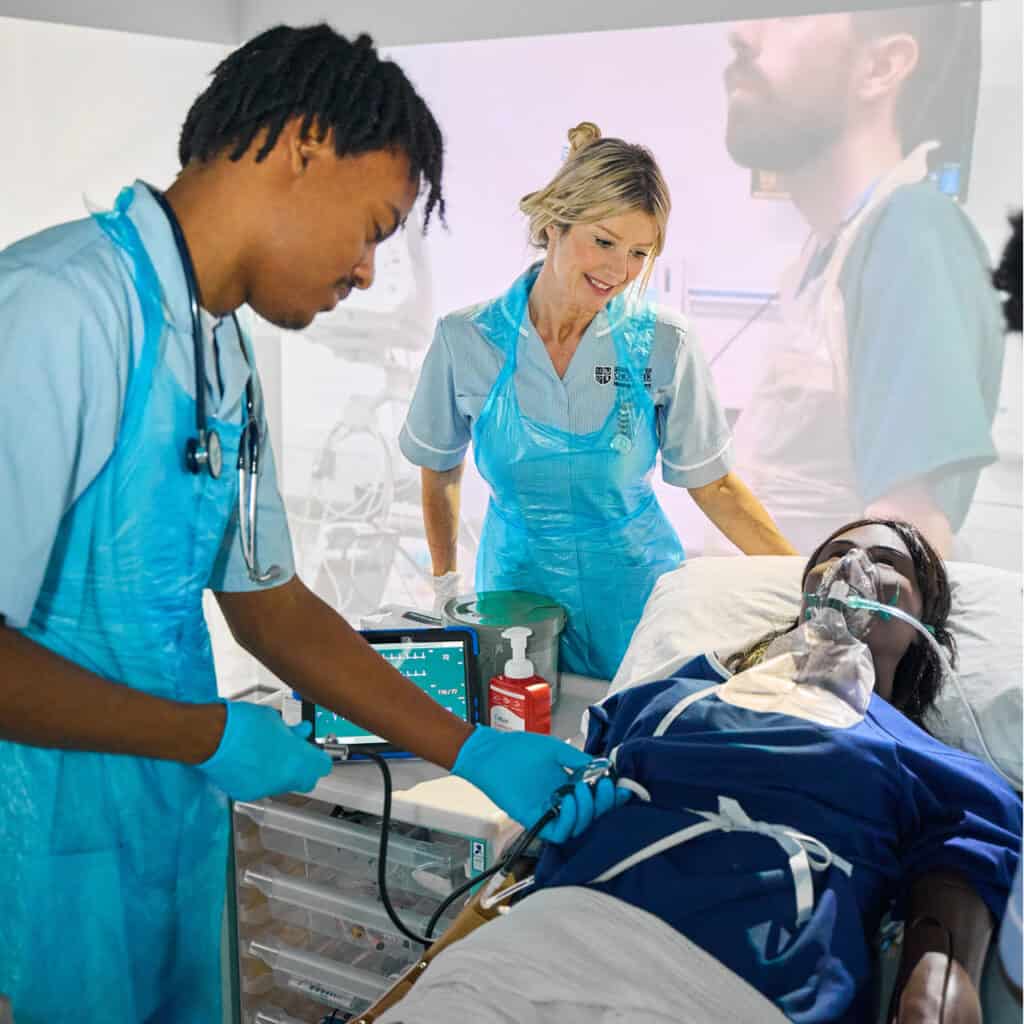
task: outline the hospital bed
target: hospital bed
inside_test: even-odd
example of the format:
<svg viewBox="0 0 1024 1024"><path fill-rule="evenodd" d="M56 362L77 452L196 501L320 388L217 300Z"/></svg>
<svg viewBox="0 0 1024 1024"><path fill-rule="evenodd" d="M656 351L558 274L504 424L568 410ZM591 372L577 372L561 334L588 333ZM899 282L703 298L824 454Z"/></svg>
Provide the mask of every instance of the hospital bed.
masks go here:
<svg viewBox="0 0 1024 1024"><path fill-rule="evenodd" d="M795 616L803 559L759 556L755 558L697 558L661 578L646 607L623 662L608 692L666 677L690 657L709 649L725 656L766 631L791 620ZM991 763L1021 791L1022 754L1022 577L1018 574L971 564L948 563L953 599L951 626L958 643L960 688L945 690L929 726L934 735ZM484 886L440 938L373 1007L356 1018L357 1024L370 1024L400 1001L440 953L501 913L500 906L484 906ZM1003 1024L1021 1020L1021 1011L1008 990L997 961L994 933L980 989L985 1021ZM878 941L879 1023L884 1024L902 953L899 926L888 925ZM530 872L530 864L521 861L507 884Z"/></svg>

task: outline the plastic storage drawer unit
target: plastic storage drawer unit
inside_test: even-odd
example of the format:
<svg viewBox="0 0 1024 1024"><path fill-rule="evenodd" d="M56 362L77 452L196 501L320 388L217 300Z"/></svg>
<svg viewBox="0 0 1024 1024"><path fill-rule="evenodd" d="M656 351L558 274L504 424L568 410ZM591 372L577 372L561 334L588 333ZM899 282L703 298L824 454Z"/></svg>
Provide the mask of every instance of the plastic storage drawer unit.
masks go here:
<svg viewBox="0 0 1024 1024"><path fill-rule="evenodd" d="M327 955L321 955L275 943L269 939L249 942L248 954L258 958L273 970L276 985L283 990L301 993L329 1007L355 1013L364 1011L389 988L394 978L352 966ZM335 952L327 948L324 953Z"/></svg>
<svg viewBox="0 0 1024 1024"><path fill-rule="evenodd" d="M305 862L332 868L353 877L364 877L375 881L379 848L379 829L306 811L269 803L235 802L235 811L257 823L263 848ZM449 892L465 874L464 863L452 847L410 839L393 832L389 837L387 861L389 887L419 890L427 895L440 896Z"/></svg>
<svg viewBox="0 0 1024 1024"><path fill-rule="evenodd" d="M329 938L339 938L377 950L387 949L392 955L414 959L419 949L397 929L382 905L367 892L360 895L290 877L268 867L258 865L246 870L241 878L241 885L256 888L266 896L270 916L276 920L304 927ZM404 923L419 935L425 932L429 916L403 907L400 911Z"/></svg>

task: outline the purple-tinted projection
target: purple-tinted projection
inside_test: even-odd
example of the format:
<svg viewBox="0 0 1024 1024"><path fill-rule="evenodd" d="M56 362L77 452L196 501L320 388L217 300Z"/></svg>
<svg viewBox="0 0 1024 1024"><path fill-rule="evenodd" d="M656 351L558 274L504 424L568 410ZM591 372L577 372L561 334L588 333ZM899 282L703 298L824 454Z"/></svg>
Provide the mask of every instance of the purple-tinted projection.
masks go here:
<svg viewBox="0 0 1024 1024"><path fill-rule="evenodd" d="M545 254L532 246L518 200L551 181L568 154L568 130L583 120L652 152L672 195L665 245L650 274L648 296L686 324L686 345L699 348L731 437L726 458L794 546L804 552L835 526L865 514L910 519L950 558L1020 570L1021 558L1021 341L1007 334L989 272L1008 235L1007 214L1021 205L1021 10L1013 0L987 1L728 23L402 47L391 50L436 113L446 136L447 231L407 232L380 249L378 283L282 346L283 472L300 572L334 605L357 617L387 604L431 606L433 562L424 537L420 472L399 450L398 439L418 384L440 318L507 293L522 272ZM431 416L410 425L426 449L463 451L449 439L451 424L470 432L495 383L499 366L482 335L477 346L460 353L451 388L431 391ZM703 421L684 387L671 417L662 416L662 464L654 470L653 489L687 556L737 551L666 466L664 441ZM588 428L616 391L616 359L598 359L581 344L549 396L519 381L521 406L565 404L561 415ZM456 563L469 591L490 494L468 447L463 455Z"/></svg>

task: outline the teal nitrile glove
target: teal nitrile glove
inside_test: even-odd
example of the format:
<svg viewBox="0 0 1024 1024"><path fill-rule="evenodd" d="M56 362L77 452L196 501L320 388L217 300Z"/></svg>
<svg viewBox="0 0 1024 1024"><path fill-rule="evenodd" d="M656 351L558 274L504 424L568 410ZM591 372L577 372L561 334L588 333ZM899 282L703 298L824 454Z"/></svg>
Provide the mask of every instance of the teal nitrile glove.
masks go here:
<svg viewBox="0 0 1024 1024"><path fill-rule="evenodd" d="M452 773L472 783L508 814L526 828L533 826L550 808L556 791L568 782L567 768L571 772L590 763L593 757L552 736L526 732L503 732L479 724L460 749ZM562 798L558 818L548 824L540 833L540 838L557 843L579 836L600 814L629 799L630 792L617 789L610 779L602 779L594 791L587 783L579 783L573 791Z"/></svg>
<svg viewBox="0 0 1024 1024"><path fill-rule="evenodd" d="M595 786L585 782L578 782L572 791L561 798L558 817L541 831L540 837L550 842L560 844L583 833L599 817L614 807L623 806L632 796L631 791L615 785L611 778L606 777L599 780Z"/></svg>
<svg viewBox="0 0 1024 1024"><path fill-rule="evenodd" d="M328 754L307 742L312 726L308 721L289 728L274 709L236 701L225 701L226 719L221 741L212 757L196 766L215 785L235 800L252 800L293 791L306 792L314 788L318 780L331 771L332 763Z"/></svg>

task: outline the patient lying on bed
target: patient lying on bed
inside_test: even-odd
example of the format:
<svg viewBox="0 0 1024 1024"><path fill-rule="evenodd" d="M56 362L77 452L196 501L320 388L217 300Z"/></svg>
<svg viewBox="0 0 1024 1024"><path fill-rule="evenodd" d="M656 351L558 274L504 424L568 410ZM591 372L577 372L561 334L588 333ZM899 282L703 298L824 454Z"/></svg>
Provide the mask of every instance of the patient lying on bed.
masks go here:
<svg viewBox="0 0 1024 1024"><path fill-rule="evenodd" d="M908 946L918 948L898 1018L905 1022L920 1010L973 1012L980 957L957 948L946 958L949 922L981 936L981 956L991 924L1002 915L1021 843L1021 805L1014 791L988 766L931 738L919 725L948 675L929 641L892 613L855 612L831 598L854 572L869 572L881 600L923 623L952 656L954 643L945 628L951 601L943 564L915 529L904 524L875 521L853 524L829 538L807 562L802 619L721 664L713 654L693 659L669 679L620 692L591 710L587 750L611 758L635 795L630 803L598 820L581 838L544 851L536 871L537 890L505 916L442 953L410 995L383 1022L614 1021L867 1021L875 1019L871 941L886 910L908 916Z"/></svg>

